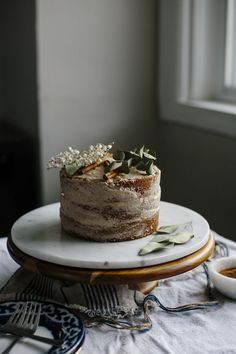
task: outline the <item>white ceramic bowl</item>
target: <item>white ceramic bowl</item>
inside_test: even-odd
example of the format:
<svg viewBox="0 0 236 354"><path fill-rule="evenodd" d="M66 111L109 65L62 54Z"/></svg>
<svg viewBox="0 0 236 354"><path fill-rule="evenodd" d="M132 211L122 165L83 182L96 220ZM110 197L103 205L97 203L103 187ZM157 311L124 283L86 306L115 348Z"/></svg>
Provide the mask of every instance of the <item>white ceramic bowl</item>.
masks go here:
<svg viewBox="0 0 236 354"><path fill-rule="evenodd" d="M236 299L236 278L231 278L223 275L219 273L219 272L223 270L232 268L236 268L236 257L225 257L223 258L217 259L211 262L210 263L208 267L209 267L209 275L212 282L217 290L226 296L233 299Z"/></svg>

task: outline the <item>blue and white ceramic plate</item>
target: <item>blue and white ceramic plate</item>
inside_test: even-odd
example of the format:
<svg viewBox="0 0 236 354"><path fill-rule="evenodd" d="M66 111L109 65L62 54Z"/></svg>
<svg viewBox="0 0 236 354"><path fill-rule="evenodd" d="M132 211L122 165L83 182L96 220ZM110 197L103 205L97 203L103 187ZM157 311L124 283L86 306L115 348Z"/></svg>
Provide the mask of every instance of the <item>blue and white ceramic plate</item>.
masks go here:
<svg viewBox="0 0 236 354"><path fill-rule="evenodd" d="M63 338L65 343L60 347L56 347L27 338L21 338L11 350L10 354L71 354L78 353L83 344L85 335L83 325L79 317L69 309L65 307L51 303L45 302L41 302L41 315L39 325L36 334L49 337L50 338ZM6 302L0 303L0 325L5 324L8 319L14 312L16 308L17 301ZM0 334L0 353L11 343L12 339L11 335Z"/></svg>

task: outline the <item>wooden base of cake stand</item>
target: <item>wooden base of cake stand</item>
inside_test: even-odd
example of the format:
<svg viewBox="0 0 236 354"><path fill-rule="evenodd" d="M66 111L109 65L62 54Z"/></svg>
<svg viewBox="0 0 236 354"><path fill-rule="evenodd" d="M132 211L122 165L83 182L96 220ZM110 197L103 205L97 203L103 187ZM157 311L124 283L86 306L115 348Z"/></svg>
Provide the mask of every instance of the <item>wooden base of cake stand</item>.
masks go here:
<svg viewBox="0 0 236 354"><path fill-rule="evenodd" d="M124 269L113 269L109 270L97 269L87 269L61 265L43 261L26 254L16 247L10 235L9 237L7 245L10 254L15 261L28 271L39 273L56 279L65 280L75 283L80 283L95 284L99 283L128 284L129 288L141 291L145 294L147 294L157 286L158 280L174 276L188 271L198 266L208 259L213 252L215 243L212 235L210 233L208 241L201 249L185 257L172 261L157 265L140 268Z"/></svg>

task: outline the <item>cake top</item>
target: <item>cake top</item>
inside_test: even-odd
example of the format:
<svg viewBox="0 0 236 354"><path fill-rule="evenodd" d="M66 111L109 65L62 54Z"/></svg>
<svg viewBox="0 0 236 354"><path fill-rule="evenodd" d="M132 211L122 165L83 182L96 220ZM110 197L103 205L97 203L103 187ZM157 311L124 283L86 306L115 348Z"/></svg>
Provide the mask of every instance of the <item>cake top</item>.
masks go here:
<svg viewBox="0 0 236 354"><path fill-rule="evenodd" d="M145 172L139 171L134 167L131 167L129 173L127 174L120 172L114 176L112 177L106 178L104 175L104 166L102 165L97 166L97 167L90 170L86 173L81 174L77 174L71 177L73 178L91 180L112 180L112 178L115 178L121 180L133 180L142 179L145 175L146 177L148 176ZM158 174L160 173L159 168L158 170L157 166L153 166L153 175Z"/></svg>
<svg viewBox="0 0 236 354"><path fill-rule="evenodd" d="M133 150L117 150L113 152L109 152L112 148L112 144L105 145L100 143L98 144L89 146L88 150L81 151L69 147L67 151L60 153L49 160L48 168L60 168L62 173L66 176L71 178L86 175L87 178L97 178L110 179L120 175L120 176L125 175L125 178L136 178L139 176L156 174L158 169L154 164L156 161L156 153L147 148L143 145L140 147Z"/></svg>

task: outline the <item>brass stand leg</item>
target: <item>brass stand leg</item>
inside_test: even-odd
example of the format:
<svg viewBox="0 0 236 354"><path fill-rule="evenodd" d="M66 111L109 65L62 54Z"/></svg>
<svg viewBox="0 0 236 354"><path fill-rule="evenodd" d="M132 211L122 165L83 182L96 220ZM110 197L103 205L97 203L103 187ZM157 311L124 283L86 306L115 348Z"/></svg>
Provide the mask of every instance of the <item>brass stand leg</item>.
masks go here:
<svg viewBox="0 0 236 354"><path fill-rule="evenodd" d="M144 282L131 284L128 284L129 289L133 290L137 290L141 292L146 295L150 293L158 284L158 281L152 281L148 282Z"/></svg>

